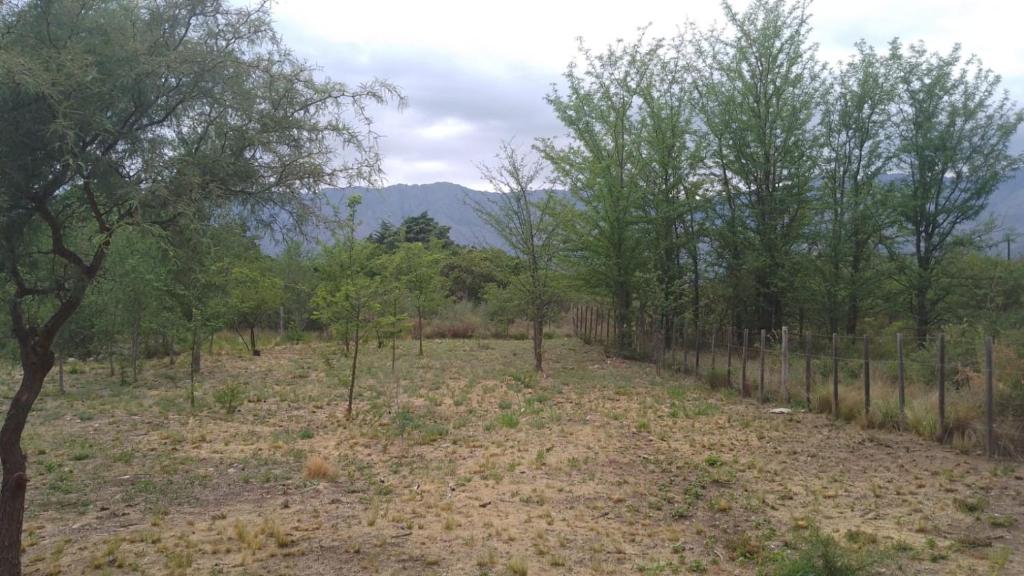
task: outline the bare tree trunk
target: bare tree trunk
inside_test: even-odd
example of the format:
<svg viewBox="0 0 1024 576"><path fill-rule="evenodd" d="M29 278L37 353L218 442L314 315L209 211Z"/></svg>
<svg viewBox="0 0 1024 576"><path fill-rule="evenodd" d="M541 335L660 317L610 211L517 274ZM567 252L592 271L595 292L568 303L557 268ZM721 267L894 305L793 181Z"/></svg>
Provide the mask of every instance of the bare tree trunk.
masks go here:
<svg viewBox="0 0 1024 576"><path fill-rule="evenodd" d="M2 484L0 488L0 576L21 576L21 562L22 534L27 483L27 458L21 447L21 439L29 413L42 388L43 383L54 362L54 356L49 346L44 343L29 342L19 342L23 372L21 384L10 405L0 433L0 460L2 464Z"/></svg>
<svg viewBox="0 0 1024 576"><path fill-rule="evenodd" d="M190 375L190 382L189 397L190 407L195 408L195 386L196 378L201 369L201 346L199 330L199 324L195 317L196 312L193 312L193 320L191 350Z"/></svg>
<svg viewBox="0 0 1024 576"><path fill-rule="evenodd" d="M417 307L417 321L418 343L419 347L418 354L419 356L423 356L423 333L422 316L422 312L421 308Z"/></svg>
<svg viewBox="0 0 1024 576"><path fill-rule="evenodd" d="M251 323L249 327L250 337L250 349L252 356L257 357L261 355L261 354L257 347L255 332L255 326Z"/></svg>
<svg viewBox="0 0 1024 576"><path fill-rule="evenodd" d="M357 369L357 364L360 340L360 327L357 321L355 328L355 336L353 344L353 353L351 365L350 383L348 397L348 401L346 413L346 418L352 419L354 391Z"/></svg>
<svg viewBox="0 0 1024 576"><path fill-rule="evenodd" d="M60 395L65 395L66 391L65 391L64 368L64 358L63 354L58 356L58 364L59 368L58 379L58 386Z"/></svg>
<svg viewBox="0 0 1024 576"><path fill-rule="evenodd" d="M543 321L539 320L534 320L533 325L533 348L535 363L535 370L539 373L543 373Z"/></svg>

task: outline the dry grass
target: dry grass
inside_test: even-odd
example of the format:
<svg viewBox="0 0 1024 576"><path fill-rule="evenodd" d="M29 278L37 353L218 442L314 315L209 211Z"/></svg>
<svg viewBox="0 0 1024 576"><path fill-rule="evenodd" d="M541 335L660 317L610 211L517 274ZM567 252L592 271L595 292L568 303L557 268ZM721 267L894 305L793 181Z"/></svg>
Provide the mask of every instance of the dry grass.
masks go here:
<svg viewBox="0 0 1024 576"><path fill-rule="evenodd" d="M548 377L532 378L529 342L464 340L430 341L421 359L413 342L401 341L396 372L390 370L390 351L368 347L352 420L342 418L347 390L339 384L340 346L315 342L266 348L263 358L252 359L218 341L218 353L205 359L197 410L187 408L187 367L150 364L138 386L122 387L108 379L102 366L86 364L70 379L66 397L46 390L25 438L33 473L25 539L27 574L527 574L771 574L778 559L813 529L884 552L894 562L881 567L893 574L1024 574L1023 481L1017 470L901 433L843 425L815 414L771 415L754 400L739 399L732 389L713 390L679 373L606 357L598 347L558 337L548 343ZM212 393L228 382L246 382L245 404L230 417L213 402ZM887 421L887 395L879 385L875 426ZM815 390L814 406L830 405L830 388ZM856 415L856 386L841 391ZM998 542L990 551L964 544Z"/></svg>
<svg viewBox="0 0 1024 576"><path fill-rule="evenodd" d="M304 467L303 476L306 480L321 480L332 481L336 479L338 475L337 471L334 466L329 463L327 459L318 454L313 454L307 457Z"/></svg>

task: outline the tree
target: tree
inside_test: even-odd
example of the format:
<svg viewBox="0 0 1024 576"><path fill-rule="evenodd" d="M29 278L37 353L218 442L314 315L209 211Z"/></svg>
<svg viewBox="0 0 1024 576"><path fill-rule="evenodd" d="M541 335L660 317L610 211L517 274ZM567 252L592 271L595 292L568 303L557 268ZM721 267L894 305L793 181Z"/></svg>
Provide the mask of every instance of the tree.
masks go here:
<svg viewBox="0 0 1024 576"><path fill-rule="evenodd" d="M807 240L807 226L812 216L812 190L818 166L819 134L814 121L821 94L821 66L816 58L816 48L809 40L809 0L798 0L791 5L784 0L754 0L742 14L723 2L730 33L712 29L695 43L696 105L708 136L710 168L717 180L716 195L717 232L714 243L732 291L731 306L739 324L747 324L752 315L758 328L776 328L784 319L784 302L792 292Z"/></svg>
<svg viewBox="0 0 1024 576"><path fill-rule="evenodd" d="M440 224L425 211L418 215L405 218L399 228L402 242L427 244L436 241L441 242L443 246L450 247L452 242L449 236L451 227Z"/></svg>
<svg viewBox="0 0 1024 576"><path fill-rule="evenodd" d="M546 97L557 117L569 132L570 142L560 146L553 140L542 140L538 149L551 166L558 183L568 188L579 207L574 217L566 220L567 236L574 242L568 249L576 258L580 274L589 288L606 293L611 301L619 339L617 346L621 351L628 347L635 277L642 264L643 238L637 231L643 221L640 211L641 190L635 167L638 150L636 115L640 94L661 43L647 43L642 35L636 42L619 41L600 54L595 54L581 45L582 71L573 62L565 73L566 88L563 94L557 87Z"/></svg>
<svg viewBox="0 0 1024 576"><path fill-rule="evenodd" d="M892 168L896 145L892 124L896 93L889 60L862 41L856 44L857 52L853 59L840 65L830 77L820 116L824 146L820 189L822 218L821 247L824 263L822 272L824 304L830 332L839 332L841 324L847 334L853 335L856 331L867 289L877 284L880 279L872 263L885 236L893 225L891 203L887 198L892 189L882 180Z"/></svg>
<svg viewBox="0 0 1024 576"><path fill-rule="evenodd" d="M379 225L377 230L372 233L369 238L370 241L382 247L385 251L390 252L394 251L402 240L402 232L401 228L395 227L389 220L383 220Z"/></svg>
<svg viewBox="0 0 1024 576"><path fill-rule="evenodd" d="M418 355L423 356L423 320L430 317L437 312L446 301L447 287L442 271L446 259L441 241L437 240L427 246L421 243L402 243L394 254L395 261L394 268L407 295L409 305L415 315L416 331L418 342Z"/></svg>
<svg viewBox="0 0 1024 576"><path fill-rule="evenodd" d="M502 249L492 248L456 247L451 252L442 269L442 273L449 287L448 295L458 301L468 301L478 305L486 299L484 293L488 286L493 284L502 288L506 287L517 272L520 262Z"/></svg>
<svg viewBox="0 0 1024 576"><path fill-rule="evenodd" d="M270 316L278 311L284 300L284 281L272 274L270 262L258 256L229 266L226 276L227 300L228 315L246 348L252 356L261 356L257 345L256 328L267 321ZM239 329L247 329L249 337L247 344Z"/></svg>
<svg viewBox="0 0 1024 576"><path fill-rule="evenodd" d="M273 30L269 5L241 6L218 0L14 0L0 10L0 178L0 257L8 285L9 318L18 347L23 376L0 430L0 460L4 469L0 494L0 576L20 575L21 533L28 476L21 439L30 411L54 362L53 345L62 328L83 303L87 289L102 269L113 238L126 228L143 224L165 226L198 204L229 213L245 213L261 224L273 224L288 214L295 220L308 213L310 193L327 184L376 178L380 164L366 106L398 95L392 86L379 82L356 87L316 79L314 68L287 51ZM351 162L333 163L333 151L338 146L349 149Z"/></svg>
<svg viewBox="0 0 1024 576"><path fill-rule="evenodd" d="M896 200L897 218L910 252L900 281L910 292L910 311L914 320L916 336L922 344L930 328L941 319L935 314L948 294L936 288L935 276L953 246L958 232L982 213L996 187L1022 164L1022 156L1011 154L1008 149L1011 139L1024 119L1022 112L1000 88L1000 78L974 57L964 59L958 44L947 54L931 53L920 43L905 47L894 39L890 49L899 91L895 125L900 143L895 163L901 175Z"/></svg>
<svg viewBox="0 0 1024 576"><path fill-rule="evenodd" d="M684 296L689 295L689 314L699 325L701 300L701 245L705 239L704 215L706 202L701 194L699 173L704 160L703 140L697 130L690 94L692 79L685 62L689 59L685 37L681 37L670 47L666 47L653 58L650 72L639 89L638 140L637 174L642 184L640 200L646 238L645 244L651 274L658 292L650 299L658 319L658 328L663 336L660 343L663 347L671 345L675 328L670 322L686 310Z"/></svg>
<svg viewBox="0 0 1024 576"><path fill-rule="evenodd" d="M498 193L489 204L476 203L474 210L504 241L514 254L524 261L525 274L513 278L510 286L524 304L527 318L531 322L535 370L543 373L543 348L544 328L558 312L559 296L556 283L554 264L561 245L558 198L550 190L542 191L538 188L544 177L545 164L519 151L509 142L501 144L494 166L480 166L482 176Z"/></svg>
<svg viewBox="0 0 1024 576"><path fill-rule="evenodd" d="M321 281L316 290L313 301L315 317L342 335L346 342L346 349L351 342L351 353L346 417L351 418L352 414L360 345L367 337L370 325L375 319L380 308L380 280L371 271L374 254L374 244L355 239L356 214L361 198L358 194L348 199L348 215L342 224L342 234L332 245L325 248L320 269Z"/></svg>

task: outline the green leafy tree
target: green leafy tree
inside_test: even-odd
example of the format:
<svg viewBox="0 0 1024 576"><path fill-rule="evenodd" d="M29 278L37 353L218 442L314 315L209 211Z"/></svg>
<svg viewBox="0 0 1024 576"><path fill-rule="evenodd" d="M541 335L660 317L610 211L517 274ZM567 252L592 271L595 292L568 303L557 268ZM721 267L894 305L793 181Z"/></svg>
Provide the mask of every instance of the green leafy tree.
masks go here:
<svg viewBox="0 0 1024 576"><path fill-rule="evenodd" d="M453 249L442 268L442 273L449 287L448 295L458 301L467 301L478 305L486 299L484 293L488 286L493 284L502 287L507 287L513 276L519 272L519 261L502 249L493 248L458 247Z"/></svg>
<svg viewBox="0 0 1024 576"><path fill-rule="evenodd" d="M981 215L996 187L1022 164L1022 156L1009 153L1009 142L1024 119L1024 114L1000 87L1000 77L982 65L976 58L964 58L958 45L947 54L929 52L923 44L903 45L893 40L890 51L899 91L896 125L900 144L896 160L897 171L903 175L897 188L896 211L902 237L909 246L900 281L910 294L909 301L917 338L923 342L930 328L941 320L937 313L948 294L936 284L936 276L965 226Z"/></svg>
<svg viewBox="0 0 1024 576"><path fill-rule="evenodd" d="M578 274L588 288L607 294L612 303L620 350L628 346L635 277L643 263L643 246L641 200L642 190L636 167L640 147L637 122L639 98L660 48L660 43L649 43L642 36L634 42L619 41L599 55L580 45L581 67L571 63L565 74L566 89L554 88L547 98L557 117L568 131L570 138L564 145L552 140L542 140L539 149L552 168L557 183L567 188L578 206L574 217L565 219L566 235L574 241L568 250L578 265Z"/></svg>
<svg viewBox="0 0 1024 576"><path fill-rule="evenodd" d="M434 218L425 211L418 215L405 218L399 228L402 241L408 243L416 243L427 244L437 241L447 248L453 244L450 238L450 227L439 224Z"/></svg>
<svg viewBox="0 0 1024 576"><path fill-rule="evenodd" d="M381 82L355 87L317 79L314 67L294 57L274 32L268 3L251 7L215 0L14 0L0 8L0 200L0 255L8 290L9 317L24 374L0 430L0 459L4 473L0 493L0 576L20 576L21 535L28 474L21 439L29 413L54 362L53 345L63 327L82 305L88 287L103 269L113 238L126 228L143 224L162 227L197 205L234 214L245 213L261 224L272 224L284 213L296 218L309 214L310 191L332 183L376 178L380 166L373 133L368 131L367 105L397 96L392 86ZM333 152L337 146L348 148L350 161L333 162Z"/></svg>
<svg viewBox="0 0 1024 576"><path fill-rule="evenodd" d="M507 142L502 144L493 166L481 166L481 175L498 193L487 204L477 203L473 209L502 239L515 255L524 261L524 274L513 278L509 288L523 304L527 320L531 323L535 371L543 373L543 352L544 328L557 314L561 300L555 268L555 260L562 244L560 214L563 210L557 197L552 191L542 192L539 187L543 183L545 166L541 161L529 157Z"/></svg>
<svg viewBox="0 0 1024 576"><path fill-rule="evenodd" d="M446 258L441 241L436 241L428 245L419 242L402 244L394 254L394 269L407 296L409 306L415 319L416 334L418 342L418 354L423 356L423 321L435 315L447 301L448 286L442 273Z"/></svg>
<svg viewBox="0 0 1024 576"><path fill-rule="evenodd" d="M857 53L850 61L841 64L830 76L820 118L824 148L822 159L821 200L822 221L820 240L822 257L823 302L830 331L834 333L842 330L851 335L855 333L870 289L881 281L881 267L876 265L879 248L894 225L890 197L891 187L884 182L884 177L892 170L896 147L893 118L897 94L889 59L879 55L863 41L856 44Z"/></svg>
<svg viewBox="0 0 1024 576"><path fill-rule="evenodd" d="M226 277L227 314L251 356L260 356L255 330L277 313L284 300L284 281L272 273L271 262L261 256L229 265ZM249 339L247 344L240 330L247 330Z"/></svg>
<svg viewBox="0 0 1024 576"><path fill-rule="evenodd" d="M707 237L704 219L707 203L701 192L702 182L700 172L704 158L703 139L698 131L691 98L692 78L687 68L688 44L682 35L674 44L663 47L652 61L650 72L640 87L639 96L641 104L637 122L639 137L637 173L642 184L640 202L647 240L644 244L649 268L659 293L648 300L657 316L662 346L671 345L674 329L670 322L685 313L689 303L689 314L696 323L700 321L702 256L701 245Z"/></svg>
<svg viewBox="0 0 1024 576"><path fill-rule="evenodd" d="M695 43L696 105L708 136L710 172L716 176L716 232L714 245L731 288L731 307L745 326L752 317L756 328L775 328L784 320L784 304L793 291L807 243L808 224L813 216L813 183L818 170L820 140L815 118L820 103L822 66L816 58L816 47L809 41L809 0L754 0L745 11L739 12L727 2L723 4L728 29L708 31Z"/></svg>

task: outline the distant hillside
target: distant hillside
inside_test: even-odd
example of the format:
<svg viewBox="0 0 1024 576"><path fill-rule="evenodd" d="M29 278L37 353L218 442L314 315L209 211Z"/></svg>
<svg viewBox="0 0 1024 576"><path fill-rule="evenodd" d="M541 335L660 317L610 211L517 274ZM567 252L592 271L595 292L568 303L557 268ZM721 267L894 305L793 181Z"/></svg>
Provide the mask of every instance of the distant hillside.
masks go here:
<svg viewBox="0 0 1024 576"><path fill-rule="evenodd" d="M992 197L986 214L993 217L998 225L1003 228L1011 228L1020 233L1024 233L1024 170L1017 172L1014 177L1002 184Z"/></svg>
<svg viewBox="0 0 1024 576"><path fill-rule="evenodd" d="M398 184L379 189L369 189L360 187L340 189L329 189L325 191L328 201L343 212L349 197L359 193L363 200L357 215L359 222L357 233L358 237L365 237L377 229L381 222L386 220L397 226L404 218L417 215L425 211L440 223L451 227L451 237L456 243L464 245L501 247L505 244L476 214L472 207L474 201L487 203L494 193L478 191L448 182L440 182L431 184L415 185ZM323 230L318 235L325 239L330 237L329 231Z"/></svg>

